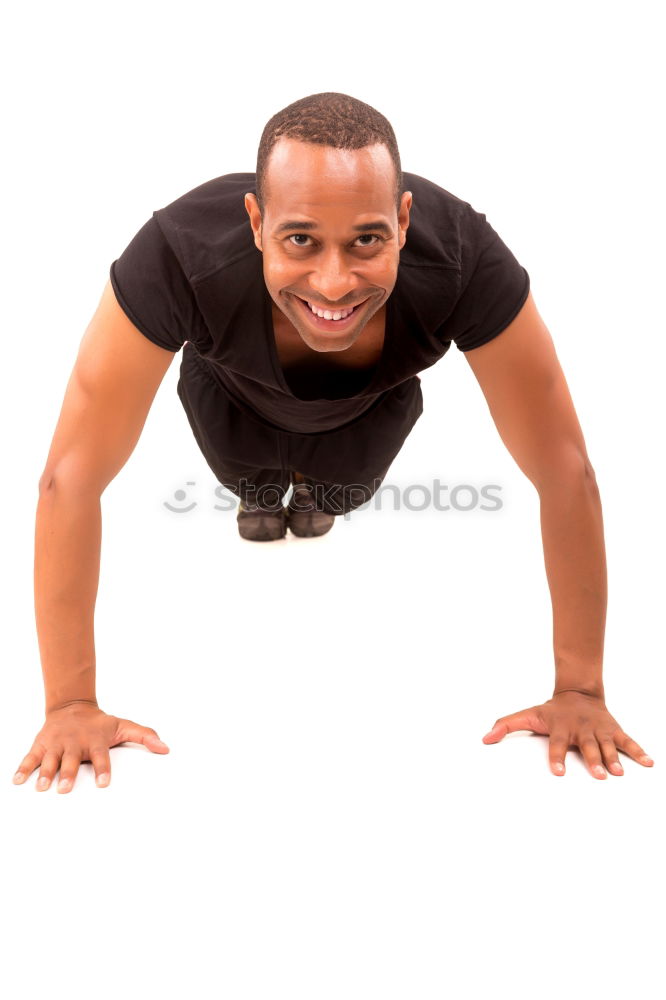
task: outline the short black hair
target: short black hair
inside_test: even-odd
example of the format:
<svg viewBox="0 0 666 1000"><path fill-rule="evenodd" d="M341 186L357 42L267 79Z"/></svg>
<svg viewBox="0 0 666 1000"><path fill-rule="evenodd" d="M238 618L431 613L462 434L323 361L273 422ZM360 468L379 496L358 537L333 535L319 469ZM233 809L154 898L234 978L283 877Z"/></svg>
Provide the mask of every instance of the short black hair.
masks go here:
<svg viewBox="0 0 666 1000"><path fill-rule="evenodd" d="M272 116L264 127L259 144L256 169L256 196L262 220L264 214L267 166L272 149L281 136L338 149L353 150L377 143L382 143L387 147L395 167L396 179L396 209L399 214L403 187L403 179L399 152L394 131L389 121L372 106L346 94L334 92L322 92L299 99Z"/></svg>

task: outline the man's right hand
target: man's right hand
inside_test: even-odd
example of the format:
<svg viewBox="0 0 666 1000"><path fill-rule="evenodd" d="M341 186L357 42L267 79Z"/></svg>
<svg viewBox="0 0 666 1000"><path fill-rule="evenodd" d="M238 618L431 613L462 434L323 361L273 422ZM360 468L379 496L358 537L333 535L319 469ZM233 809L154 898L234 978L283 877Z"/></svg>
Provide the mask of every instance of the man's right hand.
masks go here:
<svg viewBox="0 0 666 1000"><path fill-rule="evenodd" d="M91 702L73 702L47 711L44 725L37 735L30 751L22 761L13 779L19 785L40 765L40 773L36 785L37 791L47 790L60 766L59 792L68 792L72 789L81 761L90 761L93 765L98 787L108 786L110 779L110 761L109 748L125 742L141 743L153 753L168 753L169 749L158 737L154 729L141 726L129 720L108 715Z"/></svg>

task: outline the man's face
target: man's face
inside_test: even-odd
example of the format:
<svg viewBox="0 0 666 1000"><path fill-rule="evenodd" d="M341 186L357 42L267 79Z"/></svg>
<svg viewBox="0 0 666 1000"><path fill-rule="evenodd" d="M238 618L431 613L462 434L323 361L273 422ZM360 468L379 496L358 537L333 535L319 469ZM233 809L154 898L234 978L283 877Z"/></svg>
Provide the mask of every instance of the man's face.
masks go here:
<svg viewBox="0 0 666 1000"><path fill-rule="evenodd" d="M371 317L379 311L390 295L397 278L400 250L405 244L412 198L410 191L402 194L400 214L395 211L395 168L387 148L379 143L351 152L282 137L274 146L268 163L263 226L254 193L244 195L256 246L262 251L264 280L273 301L287 318L308 347L319 352L346 350L356 341ZM356 307L349 319L318 319L307 302L322 310L343 311Z"/></svg>

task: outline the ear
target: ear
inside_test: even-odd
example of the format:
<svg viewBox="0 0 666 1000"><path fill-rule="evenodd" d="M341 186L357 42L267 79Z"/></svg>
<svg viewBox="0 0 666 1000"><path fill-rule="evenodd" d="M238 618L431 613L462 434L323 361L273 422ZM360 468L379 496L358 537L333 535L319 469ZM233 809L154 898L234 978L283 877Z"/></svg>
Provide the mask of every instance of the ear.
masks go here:
<svg viewBox="0 0 666 1000"><path fill-rule="evenodd" d="M259 207L255 194L251 192L245 194L244 199L245 207L250 219L250 223L253 231L255 244L260 251L262 251L261 236L261 231L262 225Z"/></svg>
<svg viewBox="0 0 666 1000"><path fill-rule="evenodd" d="M401 200L401 204L400 211L398 215L399 235L399 250L406 244L406 233L409 226L409 215L412 204L412 192L408 191L403 193Z"/></svg>

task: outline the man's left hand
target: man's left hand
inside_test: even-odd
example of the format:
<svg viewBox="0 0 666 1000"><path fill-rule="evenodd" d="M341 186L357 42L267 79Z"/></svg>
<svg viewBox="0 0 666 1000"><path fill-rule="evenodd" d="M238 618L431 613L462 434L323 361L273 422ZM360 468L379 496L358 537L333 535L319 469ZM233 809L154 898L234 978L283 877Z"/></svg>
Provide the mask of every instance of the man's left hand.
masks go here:
<svg viewBox="0 0 666 1000"><path fill-rule="evenodd" d="M592 776L604 780L607 776L604 766L614 775L621 776L624 772L618 756L620 750L644 766L649 767L655 763L638 744L626 734L607 709L603 698L580 691L569 690L555 694L547 702L498 719L492 729L482 739L485 744L497 743L512 731L529 730L542 735L550 735L549 760L552 773L559 776L565 773L565 757L570 746L578 747Z"/></svg>

